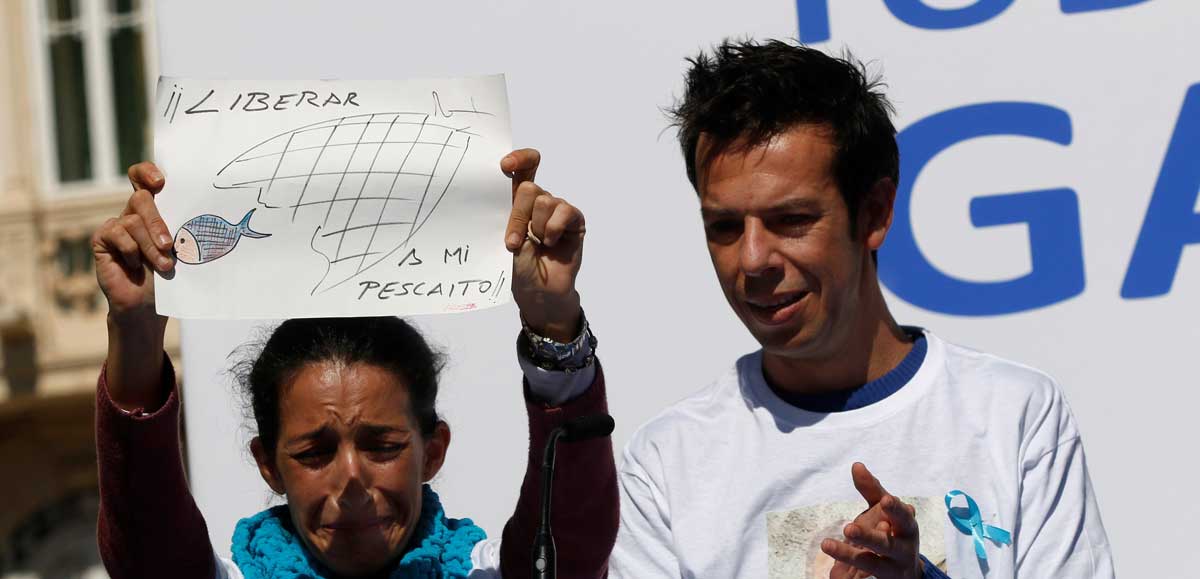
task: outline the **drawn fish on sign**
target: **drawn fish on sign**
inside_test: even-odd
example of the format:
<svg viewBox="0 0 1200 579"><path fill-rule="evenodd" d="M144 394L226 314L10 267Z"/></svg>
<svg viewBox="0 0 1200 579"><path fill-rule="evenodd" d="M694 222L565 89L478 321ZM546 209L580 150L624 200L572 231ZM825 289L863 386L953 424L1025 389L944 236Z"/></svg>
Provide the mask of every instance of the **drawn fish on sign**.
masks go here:
<svg viewBox="0 0 1200 579"><path fill-rule="evenodd" d="M236 225L216 215L206 214L195 217L183 224L177 232L174 239L174 252L179 261L186 264L204 264L215 260L228 254L235 248L242 237L257 238L265 238L271 235L251 230L249 222L256 209L252 207Z"/></svg>

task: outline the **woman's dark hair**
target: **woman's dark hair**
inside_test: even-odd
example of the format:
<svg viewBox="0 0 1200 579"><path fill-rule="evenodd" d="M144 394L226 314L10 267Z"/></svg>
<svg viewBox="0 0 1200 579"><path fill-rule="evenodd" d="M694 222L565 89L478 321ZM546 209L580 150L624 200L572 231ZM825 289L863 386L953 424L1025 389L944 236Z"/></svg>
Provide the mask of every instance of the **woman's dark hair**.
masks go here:
<svg viewBox="0 0 1200 579"><path fill-rule="evenodd" d="M280 392L302 368L311 363L334 362L347 364L366 363L390 371L402 379L407 386L412 411L424 436L432 435L439 420L435 406L438 389L438 376L443 364L443 356L431 348L422 335L406 321L393 317L321 318L287 320L276 328L259 348L234 352L243 358L234 364L233 371L252 413L264 450L273 455L277 445L280 427Z"/></svg>
<svg viewBox="0 0 1200 579"><path fill-rule="evenodd" d="M704 165L732 146L748 149L762 144L800 124L812 124L830 128L836 148L834 177L850 214L852 227L861 199L881 177L899 181L899 157L891 115L894 109L881 91L882 81L867 75L864 65L849 55L839 59L805 46L774 40L763 42L726 40L709 54L703 52L689 60L691 67L686 76L684 95L669 112L678 130L689 179L698 192L697 147L702 134L712 141L699 164Z"/></svg>

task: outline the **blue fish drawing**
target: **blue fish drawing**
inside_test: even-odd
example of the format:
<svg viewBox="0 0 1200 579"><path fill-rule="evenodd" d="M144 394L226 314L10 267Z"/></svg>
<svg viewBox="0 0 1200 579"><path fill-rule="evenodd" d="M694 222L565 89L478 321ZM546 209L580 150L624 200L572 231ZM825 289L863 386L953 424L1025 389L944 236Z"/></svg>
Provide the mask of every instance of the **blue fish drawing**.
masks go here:
<svg viewBox="0 0 1200 579"><path fill-rule="evenodd" d="M174 239L174 252L179 261L188 264L201 264L213 261L231 252L236 246L241 237L264 238L271 235L250 230L249 222L256 208L251 208L236 225L216 215L206 214L195 217L183 224L177 232Z"/></svg>

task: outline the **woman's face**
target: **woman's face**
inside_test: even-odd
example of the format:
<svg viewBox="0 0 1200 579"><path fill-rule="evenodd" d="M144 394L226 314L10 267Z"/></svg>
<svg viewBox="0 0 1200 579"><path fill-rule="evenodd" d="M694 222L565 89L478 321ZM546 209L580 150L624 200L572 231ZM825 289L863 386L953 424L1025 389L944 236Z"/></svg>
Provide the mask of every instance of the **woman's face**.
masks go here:
<svg viewBox="0 0 1200 579"><path fill-rule="evenodd" d="M277 492L286 495L292 521L311 554L338 575L359 576L380 571L402 553L421 515L422 485L436 474L444 459L450 436L448 427L440 422L432 436L423 437L412 410L406 382L390 371L373 365L320 362L305 366L280 391L280 433L273 458L267 455L257 437L251 446L264 479Z"/></svg>

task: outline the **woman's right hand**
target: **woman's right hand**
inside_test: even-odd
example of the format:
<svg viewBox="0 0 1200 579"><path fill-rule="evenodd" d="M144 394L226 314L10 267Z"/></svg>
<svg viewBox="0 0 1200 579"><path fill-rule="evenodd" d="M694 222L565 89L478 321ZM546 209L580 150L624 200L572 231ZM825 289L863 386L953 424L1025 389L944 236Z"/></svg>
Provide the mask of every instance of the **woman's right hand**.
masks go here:
<svg viewBox="0 0 1200 579"><path fill-rule="evenodd" d="M110 317L119 322L143 323L153 321L155 317L153 275L150 269L163 273L172 272L175 263L170 232L155 206L154 196L162 189L165 182L161 173L153 163L143 162L129 167L128 176L134 190L121 214L106 221L93 235L92 244L96 273L99 285L109 304Z"/></svg>
<svg viewBox="0 0 1200 579"><path fill-rule="evenodd" d="M108 326L108 353L105 373L109 397L124 410L157 409L166 398L162 388L163 346L167 318L157 315L154 302L153 270L167 275L174 270L173 244L170 233L155 204L154 196L162 190L165 180L156 166L148 161L130 167L128 175L134 191L120 215L105 222L92 236L92 246L98 283L109 305Z"/></svg>

